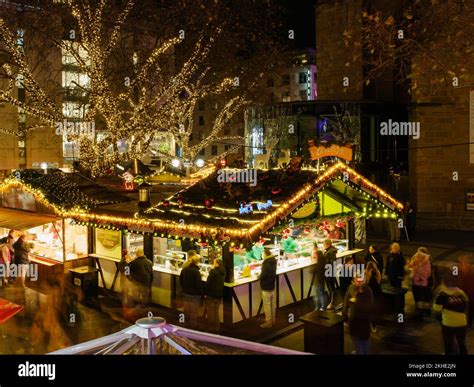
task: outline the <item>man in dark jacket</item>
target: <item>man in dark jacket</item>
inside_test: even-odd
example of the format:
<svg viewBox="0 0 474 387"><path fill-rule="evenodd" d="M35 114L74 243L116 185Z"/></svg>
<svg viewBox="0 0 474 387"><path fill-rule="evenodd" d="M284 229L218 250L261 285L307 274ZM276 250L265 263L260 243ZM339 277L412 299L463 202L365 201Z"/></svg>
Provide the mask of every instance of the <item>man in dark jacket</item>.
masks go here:
<svg viewBox="0 0 474 387"><path fill-rule="evenodd" d="M262 254L263 260L262 268L260 276L260 284L262 292L262 299L266 322L259 326L263 328L270 328L274 326L276 321L276 312L275 291L277 263L275 256L274 256L267 247Z"/></svg>
<svg viewBox="0 0 474 387"><path fill-rule="evenodd" d="M206 284L206 291L207 295L206 304L207 315L209 327L209 332L218 333L220 325L219 314L219 309L223 296L225 275L226 273L221 259L214 259L214 268L210 270Z"/></svg>
<svg viewBox="0 0 474 387"><path fill-rule="evenodd" d="M26 275L28 271L29 265L29 249L28 245L26 241L26 237L23 233L13 245L14 251L14 262L17 266L17 271L20 277L20 282L23 287L25 287L25 281Z"/></svg>
<svg viewBox="0 0 474 387"><path fill-rule="evenodd" d="M143 249L139 248L136 251L136 258L130 262L129 266L130 270L130 279L132 286L134 289L134 297L145 304L149 303L151 298L151 289L153 278L153 267L152 263L144 254Z"/></svg>
<svg viewBox="0 0 474 387"><path fill-rule="evenodd" d="M402 284L405 273L405 259L403 255L400 250L400 245L397 243L393 243L390 247L390 252L387 257L386 274L388 278L390 285L394 288L399 291L400 296L399 307L400 310L397 310L397 313L404 313L405 303L405 293L402 288Z"/></svg>
<svg viewBox="0 0 474 387"><path fill-rule="evenodd" d="M390 283L392 287L400 288L405 274L405 260L400 250L400 247L398 243L393 243L390 248L390 252L387 258L387 262L386 273Z"/></svg>
<svg viewBox="0 0 474 387"><path fill-rule="evenodd" d="M199 308L203 292L202 281L200 271L198 266L199 256L193 256L189 264L180 272L180 283L182 288L184 300L184 307L185 321L187 321L190 328L197 328L197 320Z"/></svg>
<svg viewBox="0 0 474 387"><path fill-rule="evenodd" d="M326 284L328 288L329 296L329 303L327 307L328 310L333 310L335 306L334 304L336 300L336 289L337 285L336 278L336 273L332 270L332 275L326 277ZM326 265L329 265L333 267L334 263L336 260L337 249L332 245L332 241L329 239L325 239L323 242L324 251L323 252L326 263Z"/></svg>
<svg viewBox="0 0 474 387"><path fill-rule="evenodd" d="M343 319L349 323L349 333L353 341L355 349L354 354L368 354L368 347L370 335L370 331L373 313L374 303L372 291L369 286L364 283L364 278L360 275L355 277L352 284L347 291L344 299L343 312Z"/></svg>
<svg viewBox="0 0 474 387"><path fill-rule="evenodd" d="M377 269L378 269L380 273L383 273L384 266L383 259L382 255L378 252L377 247L374 245L370 245L368 251L368 252L365 257L365 262L366 266L369 262L373 262L377 265Z"/></svg>

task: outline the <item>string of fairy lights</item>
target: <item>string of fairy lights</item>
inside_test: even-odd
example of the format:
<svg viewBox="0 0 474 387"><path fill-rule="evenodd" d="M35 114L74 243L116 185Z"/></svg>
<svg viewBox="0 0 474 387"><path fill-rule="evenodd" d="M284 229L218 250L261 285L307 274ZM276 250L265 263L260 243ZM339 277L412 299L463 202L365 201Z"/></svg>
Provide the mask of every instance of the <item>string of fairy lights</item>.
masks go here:
<svg viewBox="0 0 474 387"><path fill-rule="evenodd" d="M90 206L84 205L84 199L76 195L74 200L67 201L65 205L52 203L45 193L43 188L34 187L30 184L23 182L17 177L9 177L0 186L0 191L10 187L19 187L31 193L40 203L53 209L57 215L66 218L72 218L78 224L90 227L96 227L114 230L121 230L134 233L149 234L156 236L194 239L200 241L211 241L223 244L260 236L280 223L306 203L315 199L321 190L332 181L339 179L362 193L365 198L372 201L383 209L379 216L388 217L394 217L403 210L403 205L374 184L343 163L337 163L310 183L306 184L287 201L278 206L271 212L256 222L248 222L242 219L235 218L243 227L237 228L214 227L201 224L187 224L166 220L166 215L163 211L163 218L141 218L139 212L129 217L93 213L90 209L102 203L94 202ZM63 188L63 195L67 195L66 191L71 192L77 189L73 183ZM370 211L356 212L355 216L367 217L371 215ZM222 208L222 218L235 217L230 214L224 216L226 208ZM215 220L220 216L208 214L208 218ZM190 204L186 204L187 208L198 208Z"/></svg>

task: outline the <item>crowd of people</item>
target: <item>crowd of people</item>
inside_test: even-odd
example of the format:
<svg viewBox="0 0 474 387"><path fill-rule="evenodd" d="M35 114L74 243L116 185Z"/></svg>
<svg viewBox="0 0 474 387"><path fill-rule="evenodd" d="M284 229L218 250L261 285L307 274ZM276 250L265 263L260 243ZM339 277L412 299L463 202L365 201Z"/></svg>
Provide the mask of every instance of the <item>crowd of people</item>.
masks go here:
<svg viewBox="0 0 474 387"><path fill-rule="evenodd" d="M384 293L395 295L396 300L393 311L395 315L394 321L401 323L405 322L405 294L411 290L415 304L415 318L421 320L433 314L441 321L444 345L446 354L467 354L466 337L468 326L472 326L474 291L474 273L467 257L461 258L459 265L439 269L437 276L428 249L421 246L411 258L405 258L398 243L391 244L389 252L385 259L378 251L375 245L370 246L364 258L364 270L355 270L349 279L326 275L325 267L336 259L330 240L326 240L322 252L315 243L313 257L316 262L315 269L314 299L315 309L321 311L334 309L334 296L339 289L343 296L342 314L354 345L356 354L368 354L370 334L377 331L376 323L380 319L386 300ZM353 259L349 258L343 265L354 265Z"/></svg>

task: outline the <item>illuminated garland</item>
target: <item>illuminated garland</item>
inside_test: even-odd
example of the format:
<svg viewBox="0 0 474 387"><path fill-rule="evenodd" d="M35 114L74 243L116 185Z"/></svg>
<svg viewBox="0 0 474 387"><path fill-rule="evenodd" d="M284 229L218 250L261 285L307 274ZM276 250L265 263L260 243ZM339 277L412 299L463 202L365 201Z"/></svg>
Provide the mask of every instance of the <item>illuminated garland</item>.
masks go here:
<svg viewBox="0 0 474 387"><path fill-rule="evenodd" d="M56 214L63 217L67 217L70 211L77 212L85 212L100 205L117 203L119 201L105 200L100 200L93 198L81 191L77 185L69 179L67 175L62 172L54 171L50 170L48 174L44 174L34 170L23 170L15 172L15 176L8 176L0 185L0 190L5 190L11 188L19 188L33 195L36 201L48 208L52 209Z"/></svg>

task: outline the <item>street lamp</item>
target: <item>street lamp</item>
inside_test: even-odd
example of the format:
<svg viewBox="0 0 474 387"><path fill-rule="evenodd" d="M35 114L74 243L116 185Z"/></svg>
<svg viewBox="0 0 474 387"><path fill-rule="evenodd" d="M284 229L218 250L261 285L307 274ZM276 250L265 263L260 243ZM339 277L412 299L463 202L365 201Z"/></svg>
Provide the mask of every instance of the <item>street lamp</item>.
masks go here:
<svg viewBox="0 0 474 387"><path fill-rule="evenodd" d="M43 169L45 175L46 173L47 175L48 164L46 162L42 162L44 163L41 163L40 168Z"/></svg>
<svg viewBox="0 0 474 387"><path fill-rule="evenodd" d="M179 168L180 166L180 160L178 159L174 159L171 161L171 165L176 168Z"/></svg>
<svg viewBox="0 0 474 387"><path fill-rule="evenodd" d="M203 159L200 159L196 160L196 165L198 168L202 168L205 164L204 160Z"/></svg>
<svg viewBox="0 0 474 387"><path fill-rule="evenodd" d="M142 211L150 207L151 203L151 191L152 185L146 182L143 182L139 187L138 194L139 192L139 200L138 204L140 211Z"/></svg>

